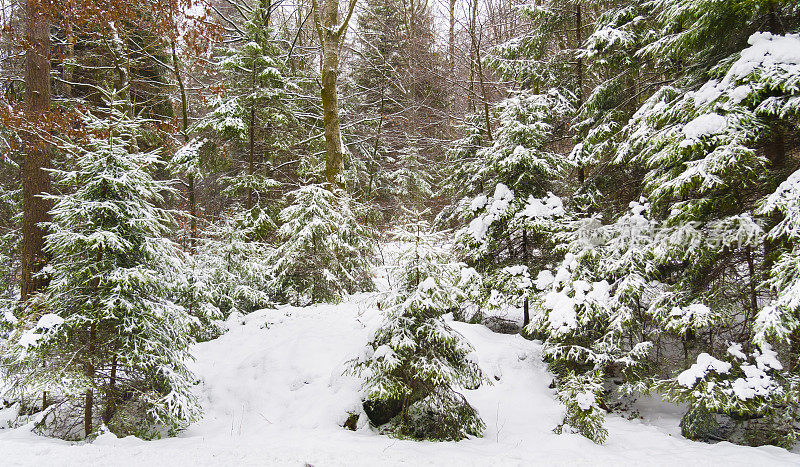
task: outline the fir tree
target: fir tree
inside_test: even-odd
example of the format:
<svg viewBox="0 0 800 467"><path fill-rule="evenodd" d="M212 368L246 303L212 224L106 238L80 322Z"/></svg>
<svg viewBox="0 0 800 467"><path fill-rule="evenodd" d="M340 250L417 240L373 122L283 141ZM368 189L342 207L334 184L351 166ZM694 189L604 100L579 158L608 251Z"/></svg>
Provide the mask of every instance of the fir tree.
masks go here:
<svg viewBox="0 0 800 467"><path fill-rule="evenodd" d="M220 166L228 168L228 174L221 179L223 194L239 202L249 214L252 231L262 239L274 231L275 201L280 195L274 191L279 184L275 170L289 156L292 145L296 141L293 137L299 126L294 114L298 112L291 94L297 87L287 75L282 57L283 52L278 45L279 37L270 24L272 9L259 0L254 3L248 19L241 29L242 35L236 38L238 47L220 49L222 57L218 64L225 81L225 92L218 97L209 112L195 127L193 131L209 137L208 143L221 145Z"/></svg>
<svg viewBox="0 0 800 467"><path fill-rule="evenodd" d="M436 440L455 440L481 435L484 425L477 412L458 391L463 388L474 389L484 381L478 366L467 357L472 350L472 346L447 324L443 315L457 307L462 296L457 286L462 264L449 262L439 242L440 236L428 230L424 222L418 220L409 224L410 229L400 230L395 237L402 241L403 249L399 257L399 283L392 296L385 320L368 346L365 358L353 362L352 372L364 378L365 409L369 411L377 404L398 404L398 413L383 430L396 436Z"/></svg>
<svg viewBox="0 0 800 467"><path fill-rule="evenodd" d="M172 184L153 179L151 172L164 165L157 151L140 151L138 139L146 122L128 114L130 107L111 94L108 114L86 114L86 126L90 133L87 144L73 147L75 170L54 171L59 182L74 189L65 194L51 197L55 202L46 247L52 258L52 280L42 300L30 306L22 328L11 338L13 345L5 359L14 371L12 377L20 394L46 394L53 405L42 422L45 429L68 438L90 436L101 421L116 433L152 436L161 428L173 432L199 416L199 407L190 391L194 379L186 366L192 321L183 308L175 304L182 280L180 251L172 241L172 213L159 207Z"/></svg>
<svg viewBox="0 0 800 467"><path fill-rule="evenodd" d="M542 312L535 321L545 336L551 367L583 371L605 369L607 378L622 368L623 392L648 389L650 374L671 374L677 367L665 357L668 352L681 351L685 367L706 367L735 342L742 348L742 360L768 352L763 345L775 347L777 364L755 379L774 381L774 391L752 400L734 394L733 382L747 379L760 365L740 362L747 369L709 379L709 389L675 381L654 386L676 400L690 403L683 425L688 437L707 437L715 415L758 420L742 426L745 436L737 442L790 444L797 387L779 359L791 361L790 336L795 328L794 308L778 306L768 298L791 289L792 268L775 259L792 251L791 234L782 228L791 217L784 196L791 182L769 195L788 174L784 137L797 115L794 83L797 77L794 35L752 34L747 48L740 34L755 27L754 11L703 2L652 2L665 36L640 49L654 61L681 56L695 64L680 71L683 79L652 94L625 126L597 139L616 164L646 168L641 189L647 200L631 203L630 210L604 226L599 219L586 218L568 241L570 253L540 298ZM601 308L576 302L581 288L599 281L608 283L610 295ZM732 36L718 29L721 24L746 25ZM689 28L674 33L676 22L702 17ZM669 348L671 340L678 341L679 349ZM590 227L590 235L581 238L584 228ZM770 11L781 17L781 7ZM686 55L693 46L698 53ZM700 42L686 43L692 36ZM698 435L701 424L706 434Z"/></svg>
<svg viewBox="0 0 800 467"><path fill-rule="evenodd" d="M290 193L288 206L280 212L279 218L282 223L277 232L280 243L269 257L274 269L276 289L283 299L302 305L324 301L337 301L347 294L369 290L373 287L369 272L372 256L372 241L368 233L361 224L354 209L354 201L341 191L333 192L319 185L307 185Z"/></svg>

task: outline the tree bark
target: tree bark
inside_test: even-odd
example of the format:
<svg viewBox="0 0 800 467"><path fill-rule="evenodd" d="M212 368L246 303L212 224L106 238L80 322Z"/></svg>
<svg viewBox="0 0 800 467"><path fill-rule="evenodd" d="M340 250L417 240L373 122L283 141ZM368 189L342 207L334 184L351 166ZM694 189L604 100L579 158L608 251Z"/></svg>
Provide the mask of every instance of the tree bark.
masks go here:
<svg viewBox="0 0 800 467"><path fill-rule="evenodd" d="M93 432L93 425L92 421L93 415L93 391L91 388L86 391L85 397L84 416L84 423L85 437L87 437ZM94 379L95 368L93 362L95 347L95 338L96 328L95 323L90 324L89 342L89 346L88 350L89 354L87 369L87 375L92 382Z"/></svg>
<svg viewBox="0 0 800 467"><path fill-rule="evenodd" d="M104 423L108 424L116 411L116 394L117 364L117 359L116 355L112 359L112 364L109 382L109 387L106 393L106 409L103 417Z"/></svg>
<svg viewBox="0 0 800 467"><path fill-rule="evenodd" d="M327 37L323 49L323 56L322 89L321 93L323 108L323 118L326 146L326 182L332 186L339 186L337 178L343 169L343 155L338 103L337 86L339 66L339 59L338 40L331 35L330 31L326 30ZM327 3L336 3L332 0ZM332 18L336 19L334 14Z"/></svg>
<svg viewBox="0 0 800 467"><path fill-rule="evenodd" d="M486 132L487 140L491 142L493 138L492 134L488 96L485 85L480 53L480 44L477 38L477 22L478 0L474 0L472 8L470 26L470 36L474 53L474 59L477 69L478 77L482 95L484 120L485 120Z"/></svg>
<svg viewBox="0 0 800 467"><path fill-rule="evenodd" d="M576 68L576 92L578 100L578 104L582 106L583 100L583 63L582 58L578 54ZM580 1L578 1L576 5L576 49L580 49L582 42L582 10ZM580 162L578 169L579 184L583 185L585 181L585 166Z"/></svg>
<svg viewBox="0 0 800 467"><path fill-rule="evenodd" d="M456 0L449 0L449 29L448 44L449 66L449 74L454 86L455 83L455 12Z"/></svg>
<svg viewBox="0 0 800 467"><path fill-rule="evenodd" d="M43 250L45 230L39 224L49 220L50 203L40 196L50 191L50 178L46 170L50 164L49 148L44 139L36 135L31 135L23 167L22 187L23 191L23 233L21 257L22 267L21 301L25 302L34 294L46 286L46 279L34 276L46 265L47 257ZM26 10L28 21L26 32L27 51L25 61L25 105L29 122L46 122L45 114L50 110L50 57L49 22L38 0L29 0L26 5Z"/></svg>
<svg viewBox="0 0 800 467"><path fill-rule="evenodd" d="M323 120L326 145L326 163L325 176L326 182L331 188L336 187L345 188L339 179L343 166L343 152L338 102L337 85L340 61L340 55L344 36L357 0L350 0L348 12L344 20L339 25L339 0L326 0L321 11L318 0L313 0L314 19L322 50L322 87L321 94L323 109Z"/></svg>
<svg viewBox="0 0 800 467"><path fill-rule="evenodd" d="M254 132L255 126L255 100L253 99L250 103L249 145L248 166L248 172L249 178L248 182L247 209L250 210L253 208L253 193L252 182L255 169L254 170L255 157L254 150L255 136ZM256 73L255 62L253 63L252 78L252 84L251 93L255 96L256 80Z"/></svg>
<svg viewBox="0 0 800 467"><path fill-rule="evenodd" d="M576 67L577 95L580 104L583 102L583 62L582 58L578 54ZM580 49L582 42L582 10L580 0L576 5L576 43L575 45L576 49Z"/></svg>
<svg viewBox="0 0 800 467"><path fill-rule="evenodd" d="M769 21L769 27L770 31L774 34L779 34L779 23L774 1L769 3L769 11L768 15Z"/></svg>
<svg viewBox="0 0 800 467"><path fill-rule="evenodd" d="M183 139L185 144L189 142L188 127L188 101L185 87L179 67L179 61L174 40L171 44L174 72L179 88L181 103L182 131ZM190 220L190 228L189 239L190 253L195 254L196 250L197 228L197 217L195 195L195 185L194 174L187 174L187 186Z"/></svg>
<svg viewBox="0 0 800 467"><path fill-rule="evenodd" d="M528 250L527 233L527 229L523 229L522 233L523 253L523 259L525 266L529 266L528 261ZM530 322L529 309L529 301L527 295L524 300L523 309L523 328L527 326Z"/></svg>

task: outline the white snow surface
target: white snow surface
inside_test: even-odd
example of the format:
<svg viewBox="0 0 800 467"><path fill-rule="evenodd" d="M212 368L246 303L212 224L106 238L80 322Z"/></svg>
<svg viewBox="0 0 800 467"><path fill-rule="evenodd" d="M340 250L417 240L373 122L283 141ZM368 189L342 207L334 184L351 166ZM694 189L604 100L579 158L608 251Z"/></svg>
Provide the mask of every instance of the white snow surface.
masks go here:
<svg viewBox="0 0 800 467"><path fill-rule="evenodd" d="M480 195L474 199L471 205L471 209L475 210L480 209L484 206L488 206L486 213L477 217L469 223L468 230L475 240L479 243L483 241L492 223L504 215L514 198L513 192L504 184L497 183L492 199L486 199L485 195Z"/></svg>
<svg viewBox="0 0 800 467"><path fill-rule="evenodd" d="M234 316L228 323L229 331L219 339L194 346L192 367L201 381L197 388L206 417L175 438L147 441L104 434L92 444L73 443L33 435L28 427L0 430L0 450L3 466L34 465L62 466L111 465L179 466L232 465L346 466L441 465L454 466L591 465L799 465L800 456L776 447L751 448L722 443L711 445L682 439L677 428L679 412L674 406L656 405L662 413L633 422L612 414L606 418L609 435L606 445L597 445L577 434L556 435L551 430L562 421L564 410L548 387L552 379L541 359L542 344L514 335L495 334L484 326L450 322L475 348L475 358L492 384L463 393L479 411L487 426L484 438L444 443L399 440L380 435L363 422L355 433L342 428L348 410L360 410L360 382L352 376L342 376L346 361L357 356L382 318L376 306L377 295L360 294L338 305L319 305L303 308L287 307Z"/></svg>
<svg viewBox="0 0 800 467"><path fill-rule="evenodd" d="M45 329L50 330L55 328L61 325L65 320L58 315L50 313L41 316L38 321L36 327L39 329Z"/></svg>
<svg viewBox="0 0 800 467"><path fill-rule="evenodd" d="M558 197L551 193L548 193L547 197L541 199L530 196L528 202L523 211L518 215L530 218L550 218L564 215L565 212L561 198Z"/></svg>
<svg viewBox="0 0 800 467"><path fill-rule="evenodd" d="M699 90L687 94L694 99L695 105L699 108L715 101L725 93L729 98L731 103L736 105L746 98L753 89L750 85L737 83L756 73L786 75L791 75L800 72L800 34L775 35L768 32L756 32L749 37L748 42L750 46L744 49L721 81L715 80L708 81Z"/></svg>
<svg viewBox="0 0 800 467"><path fill-rule="evenodd" d="M723 132L726 126L726 119L721 115L714 113L710 113L699 116L686 124L683 128L684 135L689 139L697 139L703 136L719 134Z"/></svg>
<svg viewBox="0 0 800 467"><path fill-rule="evenodd" d="M696 363L679 375L677 379L678 383L685 387L692 388L700 380L704 379L710 371L714 371L719 374L727 374L730 370L732 366L730 363L717 359L707 353L701 353L697 358Z"/></svg>

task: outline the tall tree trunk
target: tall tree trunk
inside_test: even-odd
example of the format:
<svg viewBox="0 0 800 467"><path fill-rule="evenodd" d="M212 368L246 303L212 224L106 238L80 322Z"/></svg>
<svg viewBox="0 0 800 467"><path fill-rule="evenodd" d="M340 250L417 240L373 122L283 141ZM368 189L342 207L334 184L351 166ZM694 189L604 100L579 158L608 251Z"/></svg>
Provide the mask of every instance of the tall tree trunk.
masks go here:
<svg viewBox="0 0 800 467"><path fill-rule="evenodd" d="M578 54L576 66L576 93L580 104L583 102L583 62L582 57ZM575 48L578 49L582 46L582 6L580 0L576 5L576 39Z"/></svg>
<svg viewBox="0 0 800 467"><path fill-rule="evenodd" d="M479 83L482 95L483 109L487 140L491 141L493 140L491 124L488 97L485 85L484 77L480 53L480 43L477 39L477 20L478 0L474 0L471 13L470 30L469 32L474 52L474 60L478 75Z"/></svg>
<svg viewBox="0 0 800 467"><path fill-rule="evenodd" d="M344 187L339 178L343 168L343 153L338 101L337 86L342 42L357 0L350 0L348 12L344 20L339 25L339 0L326 0L324 4L324 10L320 11L318 0L313 0L315 24L322 49L322 87L321 94L323 109L323 120L326 145L326 163L325 176L327 184L331 187Z"/></svg>
<svg viewBox="0 0 800 467"><path fill-rule="evenodd" d="M40 196L50 191L50 178L46 170L50 164L49 145L42 139L33 134L27 146L27 152L23 166L23 219L21 301L25 301L46 285L46 280L35 276L48 261L43 249L45 231L39 224L49 220L49 202ZM49 22L37 0L29 0L26 5L28 23L26 31L26 39L28 46L25 62L25 105L29 122L45 121L43 115L50 110L50 57Z"/></svg>
<svg viewBox="0 0 800 467"><path fill-rule="evenodd" d="M173 69L179 89L181 102L181 109L182 135L185 144L189 142L188 127L188 101L184 82L183 81L179 66L180 65L174 40L171 45L173 64ZM187 174L187 185L190 221L190 234L189 242L191 254L195 254L197 234L197 217L195 195L195 185L194 174Z"/></svg>
<svg viewBox="0 0 800 467"><path fill-rule="evenodd" d="M756 288L757 281L756 272L751 246L748 245L745 250L748 267L749 277L749 288L750 310L745 309L744 326L742 339L745 343L745 352L749 352L750 332L752 325L750 321L750 312L754 318L758 313L758 302Z"/></svg>
<svg viewBox="0 0 800 467"><path fill-rule="evenodd" d="M84 409L84 425L85 437L87 437L92 433L93 427L92 419L93 415L93 393L92 389L88 389L85 394Z"/></svg>
<svg viewBox="0 0 800 467"><path fill-rule="evenodd" d="M790 347L790 370L796 374L800 374L800 329L796 329L789 335Z"/></svg>
<svg viewBox="0 0 800 467"><path fill-rule="evenodd" d="M325 175L327 183L333 187L341 185L338 178L342 171L343 163L342 141L338 105L337 86L339 62L339 50L333 50L338 48L332 40L328 40L323 48L324 52L322 79L322 90L323 118L326 147L326 168Z"/></svg>
<svg viewBox="0 0 800 467"><path fill-rule="evenodd" d="M93 289L95 300L95 310L94 319L89 326L88 351L87 360L86 375L92 385L94 384L96 369L95 363L96 339L96 323L98 314L97 310L100 306L99 290L100 280L99 274L93 281ZM93 390L90 385L85 394L84 411L84 425L85 437L89 436L93 429L93 425L92 421L93 415ZM96 261L98 265L102 262L103 254L103 249L98 250ZM105 188L103 191L105 197Z"/></svg>
<svg viewBox="0 0 800 467"><path fill-rule="evenodd" d="M75 37L73 25L73 20L74 4L73 0L69 0L67 7L67 12L65 20L66 50L64 62L62 62L63 74L63 79L66 83L64 86L64 91L65 95L71 97L72 95L72 87L71 83L73 78L74 66Z"/></svg>
<svg viewBox="0 0 800 467"><path fill-rule="evenodd" d="M85 437L87 437L93 432L93 425L92 421L93 415L93 391L91 388L86 390L84 408L84 425ZM96 327L93 322L90 326L89 342L88 353L89 351L89 356L87 368L87 377L92 381L94 381L95 368L93 362L95 350Z"/></svg>
<svg viewBox="0 0 800 467"><path fill-rule="evenodd" d="M453 85L455 84L455 12L456 0L449 0L449 32L448 41L449 75Z"/></svg>
<svg viewBox="0 0 800 467"><path fill-rule="evenodd" d="M528 252L527 229L523 229L522 234L523 259L525 266L529 266L528 261L529 256ZM523 328L527 326L530 322L529 311L529 301L527 295L524 300L523 309Z"/></svg>
<svg viewBox="0 0 800 467"><path fill-rule="evenodd" d="M582 106L583 100L583 62L582 57L578 54L576 66L576 93L578 100L578 104ZM582 42L582 8L581 3L579 0L576 5L576 41L575 48L580 49ZM582 185L585 181L585 166L580 162L578 169L578 173L579 183Z"/></svg>
<svg viewBox="0 0 800 467"><path fill-rule="evenodd" d="M116 388L115 390L117 375L117 358L116 355L112 358L112 364L109 382L109 387L106 393L106 409L103 418L104 423L108 424L116 411Z"/></svg>
<svg viewBox="0 0 800 467"><path fill-rule="evenodd" d="M255 169L254 165L255 161L254 147L255 137L254 133L255 125L255 100L251 100L250 105L249 143L248 170L249 180L247 200L246 208L250 211L253 207L253 196L252 181ZM256 79L256 72L255 63L253 63L252 84L251 94L255 95Z"/></svg>
<svg viewBox="0 0 800 467"><path fill-rule="evenodd" d="M450 80L449 98L448 103L449 123L448 127L450 131L450 135L452 138L455 134L453 130L455 129L455 116L454 118L457 91L455 67L455 12L456 0L449 0L449 24L448 47L448 76Z"/></svg>
<svg viewBox="0 0 800 467"><path fill-rule="evenodd" d="M769 30L774 34L779 34L779 23L775 5L776 1L771 1L769 4L769 11L768 15L769 21Z"/></svg>

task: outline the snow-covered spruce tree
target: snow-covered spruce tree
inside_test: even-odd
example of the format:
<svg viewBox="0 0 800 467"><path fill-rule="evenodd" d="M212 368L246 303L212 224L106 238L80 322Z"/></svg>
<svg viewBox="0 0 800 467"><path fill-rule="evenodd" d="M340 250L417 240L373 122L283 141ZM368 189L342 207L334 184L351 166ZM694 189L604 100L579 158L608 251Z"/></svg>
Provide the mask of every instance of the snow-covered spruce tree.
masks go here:
<svg viewBox="0 0 800 467"><path fill-rule="evenodd" d="M433 188L435 168L431 164L426 162L417 148L411 147L401 150L397 168L388 174L389 192L399 200L399 204L415 204L419 207L434 195Z"/></svg>
<svg viewBox="0 0 800 467"><path fill-rule="evenodd" d="M552 233L547 228L553 225L536 221L530 223L524 211L529 204L539 199L539 204L556 203L560 206L562 201L550 193L565 168L564 157L549 148L555 133L556 120L573 111L569 99L554 91L545 95L522 92L502 102L498 107L501 123L492 146L477 151L479 174L474 175L489 192L479 194L468 204L462 203L461 208L468 211L459 217L470 219L469 226L457 233L457 249L470 265L482 272L498 272L503 266L527 266L551 262L553 249L546 247Z"/></svg>
<svg viewBox="0 0 800 467"><path fill-rule="evenodd" d="M591 28L579 54L584 58L588 85L583 92L583 98L571 123L574 144L568 159L578 170L578 181L571 205L582 211L600 212L617 218L625 211L627 203L638 199L643 169L638 164L622 163L616 159L616 151L626 138L622 129L648 96L647 89L656 89L672 70L671 64L639 52L658 37L652 32L651 7L648 0L636 0L620 2L593 2L599 10L597 18L590 23Z"/></svg>
<svg viewBox="0 0 800 467"><path fill-rule="evenodd" d="M442 235L430 230L418 214L416 219L394 233L400 243L398 282L389 301L384 322L375 333L363 356L353 361L351 371L364 379L364 408L374 424L383 426L382 431L396 436L443 441L482 435L484 425L477 412L458 391L462 389L474 389L484 382L480 368L468 358L473 347L447 324L443 315L458 308L462 294L458 285L462 263L452 263L441 244Z"/></svg>
<svg viewBox="0 0 800 467"><path fill-rule="evenodd" d="M109 93L109 108L102 113L86 115L87 142L67 147L75 155L74 170L53 171L58 181L70 189L66 194L53 196L52 222L45 246L51 256L52 279L42 300L29 308L4 357L18 397L46 397L49 409L39 422L40 430L67 438L89 437L102 422L118 435L133 434L148 437L164 432L172 433L199 416L199 408L190 390L194 379L187 366L191 317L173 301L181 288L181 253L171 240L173 219L170 212L158 207L172 190L170 182L156 181L150 173L163 165L157 151L140 151L138 139L146 122L129 115L130 104L115 100L117 94Z"/></svg>
<svg viewBox="0 0 800 467"><path fill-rule="evenodd" d="M599 444L605 441L608 433L603 424L605 417L605 410L600 407L598 403L604 393L604 377L602 373L593 371L582 373L573 372L568 370L562 377L558 385L557 399L566 406L566 412L563 423L557 426L554 431L559 434L574 431Z"/></svg>
<svg viewBox="0 0 800 467"><path fill-rule="evenodd" d="M791 362L790 324L794 316L777 311L771 298L782 294L781 288L790 284L774 277L788 277L777 270L776 259L791 250L791 242L780 226L787 210L764 200L795 168L786 155L787 142L797 136L790 130L797 121L797 35L751 34L748 48L739 34L759 22L755 10L705 2L658 2L658 17L668 32L676 20L666 13L680 11L683 19L703 17L686 30L700 42L684 43L683 31L642 49L661 58L676 54L696 62L676 85L665 87L648 99L622 131L624 139L616 145L617 161L647 168L642 189L650 205L645 211L652 225L635 248L625 250L633 268L619 276L602 265L607 262L587 263L579 259L577 269L587 265L592 280L606 280L611 287L610 317L617 316L631 327L620 335L629 337L628 352L640 345L655 346L646 360L653 375L668 375L677 369L689 367L697 355L722 356L732 343L741 346L744 357L765 354L768 345L775 349L779 365L764 369L776 387L754 398L737 392L730 386L740 379L750 385L749 377L766 380L752 371L760 365L747 363L749 369L723 375L711 403L703 392L674 378L653 387L690 404L683 424L686 436L721 437L750 444L775 443L788 446L793 438L790 419L795 416L796 385L784 362ZM729 431L705 432L692 428L721 415L735 428ZM621 278L627 282L629 298L625 303L616 303ZM785 9L764 4L762 12L786 19ZM736 30L734 41L718 27L723 24L747 25ZM580 332L596 347L604 341L585 332L590 326ZM679 43L698 51L694 56L676 48ZM620 256L593 246L602 255L611 260ZM622 227L625 216L600 230ZM777 21L785 27L791 27L791 20ZM716 58L707 58L710 49Z"/></svg>
<svg viewBox="0 0 800 467"><path fill-rule="evenodd" d="M767 238L776 250L777 256L765 284L774 294L774 300L762 307L755 318L754 331L754 343L765 344L771 342L788 345L788 370L795 374L800 374L800 169L779 185L775 192L769 195L758 209L760 215L778 215L782 218L767 234Z"/></svg>
<svg viewBox="0 0 800 467"><path fill-rule="evenodd" d="M259 236L251 230L253 226L246 212L231 212L224 214L219 221L210 225L199 240L198 252L191 260L196 276L196 290L202 304L210 310L205 315L226 317L235 312L244 314L273 305L275 293L273 271L270 258L272 247L264 241L252 239Z"/></svg>
<svg viewBox="0 0 800 467"><path fill-rule="evenodd" d="M558 142L569 138L569 121L575 113L577 98L569 84L574 82L568 63L573 50L562 55L558 43L556 58L545 58L546 50L550 49L552 36L544 32L545 25L539 23L528 35L514 39L492 51L486 62L501 75L518 83L521 87L495 106L493 111L499 122L493 139L484 140L475 130L459 141L451 155L461 157L462 173L453 182L469 187L471 202L458 202L460 210L453 217L464 219L471 225L457 235L457 246L464 258L481 272L494 272L506 266L532 266L534 262L547 263L551 258L539 258L538 254L550 250L545 247L549 235L539 235L514 221L531 197L544 198L558 186L557 181L564 177L570 166ZM572 24L567 10L571 8L557 8L549 4L545 5L529 5L523 8L528 14L553 26L557 24ZM487 147L475 148L485 143Z"/></svg>
<svg viewBox="0 0 800 467"><path fill-rule="evenodd" d="M224 92L216 98L208 114L196 124L192 131L208 137L208 144L216 145L221 167L226 173L220 180L223 194L238 202L251 218L250 230L262 237L274 231L275 201L281 197L274 189L281 184L276 179L275 169L289 157L294 158L290 151L299 125L295 117L297 110L291 94L298 86L287 76L278 34L270 25L272 7L261 0L256 0L253 5L248 19L232 40L238 44L234 47L220 49L221 59L218 64L225 85Z"/></svg>
<svg viewBox="0 0 800 467"><path fill-rule="evenodd" d="M666 280L675 286L675 300L664 300L662 307L666 315L675 305L688 304L685 290L695 290L695 296L688 300L700 301L713 309L736 315L743 313L748 316L745 332L733 341L746 342L752 338L752 319L760 308L762 271L771 268L777 252L775 243L765 241L765 230L773 229L781 220L780 212L773 216L758 208L762 202L790 172L792 164L787 160L783 133L797 121L796 86L798 76L797 59L786 53L800 44L796 35L778 36L760 32L750 38L751 46L735 54L712 71L713 78L691 93L668 87L653 96L637 114L630 124L630 144L624 149L623 157L633 157L652 167L645 179L645 191L652 204L662 212L664 241L655 252L657 262L664 266L672 265ZM743 278L739 272L728 281L723 274L725 264L746 272ZM743 307L725 299L738 294L748 298ZM702 276L705 286L696 286Z"/></svg>
<svg viewBox="0 0 800 467"><path fill-rule="evenodd" d="M370 290L373 286L369 271L373 256L373 240L357 217L355 201L341 191L332 192L321 185L306 185L288 194L288 206L280 212L279 217L281 224L278 230L279 243L269 257L274 269L275 289L279 299L300 305L325 301L337 301L347 294Z"/></svg>
<svg viewBox="0 0 800 467"><path fill-rule="evenodd" d="M646 310L641 306L646 292L658 291L657 284L649 279L645 266L649 257L645 251L651 246L653 223L648 218L648 205L632 202L629 211L615 222L603 226L597 217L568 221L571 228L561 234L562 248L567 248L563 261L551 270L542 270L533 282L538 292L533 297L531 322L527 331L544 339L545 357L551 370L556 374L559 397L568 406L564 424L597 442L603 442L606 433L602 425L603 414L598 407L605 407L606 394L603 385L607 379L617 378L632 386L648 376L646 358L650 349L651 329L639 320ZM579 396L583 403L574 398Z"/></svg>

